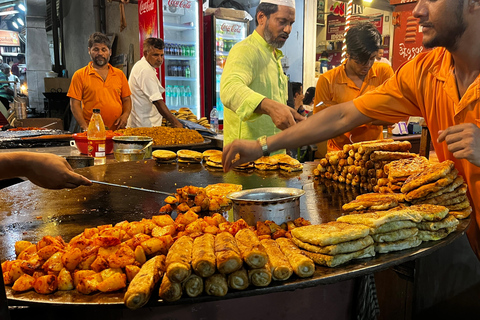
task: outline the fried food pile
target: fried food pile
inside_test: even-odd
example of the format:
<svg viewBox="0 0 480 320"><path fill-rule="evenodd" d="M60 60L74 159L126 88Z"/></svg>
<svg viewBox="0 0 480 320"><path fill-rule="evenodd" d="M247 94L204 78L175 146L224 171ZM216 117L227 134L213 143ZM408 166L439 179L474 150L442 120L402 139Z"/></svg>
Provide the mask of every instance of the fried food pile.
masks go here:
<svg viewBox="0 0 480 320"><path fill-rule="evenodd" d="M365 190L379 192L392 192L393 190L388 185L387 176L384 171L384 166L392 161L403 159L408 159L417 157L418 155L408 152L412 145L407 141L394 141L391 139L368 141L345 145L342 151L328 152L325 158L321 159L319 164L313 173L317 176L354 186L357 186Z"/></svg>
<svg viewBox="0 0 480 320"><path fill-rule="evenodd" d="M202 117L198 119L196 115L187 107L181 107L178 111L176 110L171 109L170 112L177 118L183 120L187 120L198 124L204 126L204 127L209 129L210 127L207 117ZM166 117L163 117L162 122L162 126L171 127L171 123L164 118Z"/></svg>
<svg viewBox="0 0 480 320"><path fill-rule="evenodd" d="M215 212L230 206L231 202L226 196L231 193L242 190L242 185L231 184L227 183L219 183L217 184L209 185L205 188L193 186L186 186L182 188L178 188L175 195L169 196L165 199L166 205L160 209L160 213L167 214L172 213L175 209L180 213L189 211L190 210L196 213L203 211L208 211Z"/></svg>
<svg viewBox="0 0 480 320"><path fill-rule="evenodd" d="M191 210L183 214L179 214L174 221L169 215L160 215L134 222L123 221L114 225L104 225L87 229L67 243L60 237L45 236L36 244L23 240L15 243L16 260L2 262L4 285L12 285L12 289L18 292L33 290L41 294L49 294L59 290L63 291L76 290L81 293L110 292L128 288L125 295L125 304L133 309L143 306L148 300L156 283L161 281L159 296L168 301L178 300L183 294L193 297L203 293L218 296L225 295L229 288L244 289L250 285L265 286L272 280L287 280L293 272L302 277L313 275L314 266L311 260L299 254L286 238L294 228L310 224L302 218L279 225L271 221L257 222L257 230L241 219L233 223L229 222L219 213L201 218Z"/></svg>
<svg viewBox="0 0 480 320"><path fill-rule="evenodd" d="M174 145L187 144L191 144L200 143L204 141L203 137L195 130L193 130L182 128L156 127L141 127L137 128L132 128L120 129L115 131L122 134L125 136L142 136L151 137L153 140L153 145L158 146Z"/></svg>

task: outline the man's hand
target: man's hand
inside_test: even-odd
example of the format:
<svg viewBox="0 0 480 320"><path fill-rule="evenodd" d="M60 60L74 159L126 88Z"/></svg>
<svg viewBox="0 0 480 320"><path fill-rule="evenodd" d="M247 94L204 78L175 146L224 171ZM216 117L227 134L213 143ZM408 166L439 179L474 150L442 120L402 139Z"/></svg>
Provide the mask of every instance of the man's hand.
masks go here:
<svg viewBox="0 0 480 320"><path fill-rule="evenodd" d="M224 147L223 151L222 160L223 167L225 172L227 172L233 168L244 163L250 162L255 160L259 158L263 155L261 147L259 142L255 140L235 140L230 144Z"/></svg>
<svg viewBox="0 0 480 320"><path fill-rule="evenodd" d="M276 127L282 130L286 129L296 124L295 120L297 119L300 121L305 118L300 115L293 109L288 106L267 98L265 98L260 104L255 111L256 113L269 115Z"/></svg>
<svg viewBox="0 0 480 320"><path fill-rule="evenodd" d="M458 125L452 126L443 131L439 131L439 136L437 140L438 143L446 142L448 149L456 159L465 159L477 166L480 166L480 128L473 123L464 123Z"/></svg>
<svg viewBox="0 0 480 320"><path fill-rule="evenodd" d="M126 128L126 126L129 114L122 114L114 123L111 129L112 130L122 129Z"/></svg>
<svg viewBox="0 0 480 320"><path fill-rule="evenodd" d="M23 174L33 183L41 187L51 189L74 188L83 185L87 186L92 185L92 182L83 176L74 172L66 160L62 157L56 155L44 153L29 153L20 160L18 164L23 166Z"/></svg>

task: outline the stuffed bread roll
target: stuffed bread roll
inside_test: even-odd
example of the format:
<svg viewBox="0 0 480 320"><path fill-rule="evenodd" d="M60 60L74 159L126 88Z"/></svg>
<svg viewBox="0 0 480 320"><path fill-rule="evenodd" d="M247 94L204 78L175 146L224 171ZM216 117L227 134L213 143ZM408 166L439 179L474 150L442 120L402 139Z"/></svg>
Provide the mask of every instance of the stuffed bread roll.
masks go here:
<svg viewBox="0 0 480 320"><path fill-rule="evenodd" d="M263 267L261 268L249 269L248 272L249 281L255 286L261 287L268 286L272 280L271 267L269 263L268 263Z"/></svg>
<svg viewBox="0 0 480 320"><path fill-rule="evenodd" d="M227 283L226 276L222 274L217 273L205 279L205 291L208 295L215 296L224 296L226 295L228 291L228 287Z"/></svg>
<svg viewBox="0 0 480 320"><path fill-rule="evenodd" d="M201 277L195 274L191 274L182 284L183 291L190 297L195 297L199 295L203 292L204 287L203 280Z"/></svg>
<svg viewBox="0 0 480 320"><path fill-rule="evenodd" d="M183 281L191 274L191 263L192 255L193 239L188 236L183 236L176 240L169 250L166 259L166 276L173 282L181 283Z"/></svg>
<svg viewBox="0 0 480 320"><path fill-rule="evenodd" d="M196 274L202 277L208 277L214 274L216 269L215 244L215 236L209 233L205 233L205 234L199 237L195 238L193 243L192 256L192 267Z"/></svg>
<svg viewBox="0 0 480 320"><path fill-rule="evenodd" d="M288 279L293 273L293 269L290 264L287 258L278 245L275 240L271 239L262 239L261 243L265 249L268 255L269 263L271 266L271 271L273 280L278 280L283 281Z"/></svg>
<svg viewBox="0 0 480 320"><path fill-rule="evenodd" d="M277 238L276 241L280 248L287 258L295 273L300 277L307 277L312 276L315 270L315 265L313 261L309 258L301 254L301 250L289 239L285 238Z"/></svg>
<svg viewBox="0 0 480 320"><path fill-rule="evenodd" d="M248 275L246 269L242 267L242 268L228 275L228 286L233 289L239 290L243 290L247 288L249 286L249 282Z"/></svg>
<svg viewBox="0 0 480 320"><path fill-rule="evenodd" d="M166 276L164 276L161 283L159 291L159 297L165 300L170 302L175 301L180 299L182 295L182 285L179 283L170 281L170 279Z"/></svg>
<svg viewBox="0 0 480 320"><path fill-rule="evenodd" d="M215 251L217 267L220 273L224 274L228 274L240 269L243 264L237 244L233 235L228 232L223 232L216 235L215 240Z"/></svg>
<svg viewBox="0 0 480 320"><path fill-rule="evenodd" d="M235 236L236 241L242 257L246 264L252 268L260 268L265 266L268 261L268 257L266 252L259 240L256 234L250 229L246 228L238 231Z"/></svg>
<svg viewBox="0 0 480 320"><path fill-rule="evenodd" d="M132 280L129 285L127 291L124 296L124 304L130 309L134 310L139 308L146 304L148 301L155 285L160 279L162 274L165 270L165 255L160 255L152 258L145 263L137 274Z"/></svg>

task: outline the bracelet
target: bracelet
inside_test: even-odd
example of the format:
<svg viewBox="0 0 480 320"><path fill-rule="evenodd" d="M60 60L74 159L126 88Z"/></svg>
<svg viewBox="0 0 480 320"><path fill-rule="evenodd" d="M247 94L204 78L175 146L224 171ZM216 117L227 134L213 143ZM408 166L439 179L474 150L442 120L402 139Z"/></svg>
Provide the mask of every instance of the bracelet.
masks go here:
<svg viewBox="0 0 480 320"><path fill-rule="evenodd" d="M266 139L267 139L266 135L265 135L263 136L262 136L257 139L260 144L262 150L263 156L269 156L270 154L270 152L269 152Z"/></svg>

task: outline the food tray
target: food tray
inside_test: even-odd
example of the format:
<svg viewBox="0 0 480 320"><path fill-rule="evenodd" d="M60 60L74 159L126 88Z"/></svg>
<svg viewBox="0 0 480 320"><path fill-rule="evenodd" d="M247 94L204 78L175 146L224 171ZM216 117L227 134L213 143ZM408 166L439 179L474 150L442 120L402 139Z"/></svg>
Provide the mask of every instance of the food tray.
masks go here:
<svg viewBox="0 0 480 320"><path fill-rule="evenodd" d="M205 137L203 142L202 142L191 144L187 144L167 145L160 145L162 146L154 145L153 144L152 149L155 150L161 149L170 150L189 149L193 147L200 147L205 146L211 143L211 140L209 139L205 139Z"/></svg>

